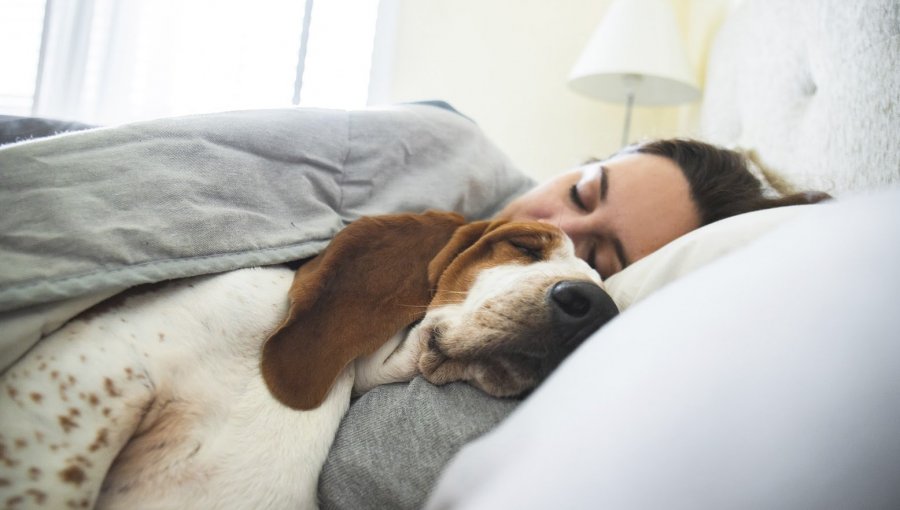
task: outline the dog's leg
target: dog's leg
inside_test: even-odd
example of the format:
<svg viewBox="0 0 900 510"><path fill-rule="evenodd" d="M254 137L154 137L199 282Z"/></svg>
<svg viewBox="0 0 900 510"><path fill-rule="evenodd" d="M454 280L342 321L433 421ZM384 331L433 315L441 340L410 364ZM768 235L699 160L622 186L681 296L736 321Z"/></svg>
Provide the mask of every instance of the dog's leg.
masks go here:
<svg viewBox="0 0 900 510"><path fill-rule="evenodd" d="M418 372L417 363L422 350L422 333L418 325L410 329L402 331L396 334L372 354L358 358L354 363L355 375L353 390L355 395L360 395L379 385L412 380Z"/></svg>
<svg viewBox="0 0 900 510"><path fill-rule="evenodd" d="M143 353L135 352L128 337L130 333L125 324L112 322L115 317L102 315L92 319L76 320L36 345L27 355L0 377L0 503L7 507L84 508L93 507L106 472L121 448L128 440L152 400L153 386L142 362Z"/></svg>

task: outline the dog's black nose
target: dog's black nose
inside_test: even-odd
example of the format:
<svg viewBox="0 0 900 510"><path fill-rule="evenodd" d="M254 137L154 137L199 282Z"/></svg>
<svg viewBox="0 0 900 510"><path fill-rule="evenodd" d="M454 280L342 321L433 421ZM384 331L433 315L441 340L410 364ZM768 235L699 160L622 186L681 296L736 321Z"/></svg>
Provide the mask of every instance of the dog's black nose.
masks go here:
<svg viewBox="0 0 900 510"><path fill-rule="evenodd" d="M617 315L619 311L612 299L602 288L592 282L584 281L561 281L552 286L548 292L548 299L552 309L552 318L554 327L568 342L580 342L594 331Z"/></svg>

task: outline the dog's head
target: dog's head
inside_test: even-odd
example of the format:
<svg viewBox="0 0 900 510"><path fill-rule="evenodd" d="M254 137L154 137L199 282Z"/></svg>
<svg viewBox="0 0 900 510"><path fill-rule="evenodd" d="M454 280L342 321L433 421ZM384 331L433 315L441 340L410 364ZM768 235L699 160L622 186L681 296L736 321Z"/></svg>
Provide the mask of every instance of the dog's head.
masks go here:
<svg viewBox="0 0 900 510"><path fill-rule="evenodd" d="M370 354L400 330L418 321L415 337L422 344L417 368L431 383L467 381L495 396L514 396L534 388L579 343L618 312L614 304L600 286L599 275L576 256L571 242L560 229L540 223L476 222L466 224L458 214L429 212L424 214L387 215L360 219L340 232L325 251L298 269L291 291L289 316L263 347L262 374L272 394L283 403L295 409L313 409L323 402L338 374L357 357Z"/></svg>

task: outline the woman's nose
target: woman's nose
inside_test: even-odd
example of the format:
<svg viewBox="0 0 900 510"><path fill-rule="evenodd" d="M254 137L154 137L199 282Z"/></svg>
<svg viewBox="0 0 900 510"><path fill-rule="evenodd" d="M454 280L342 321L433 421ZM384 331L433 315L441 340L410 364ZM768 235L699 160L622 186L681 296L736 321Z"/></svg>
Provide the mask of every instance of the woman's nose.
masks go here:
<svg viewBox="0 0 900 510"><path fill-rule="evenodd" d="M591 218L585 215L560 214L550 218L537 220L540 222L555 226L565 232L573 240L577 237L591 235L596 228Z"/></svg>

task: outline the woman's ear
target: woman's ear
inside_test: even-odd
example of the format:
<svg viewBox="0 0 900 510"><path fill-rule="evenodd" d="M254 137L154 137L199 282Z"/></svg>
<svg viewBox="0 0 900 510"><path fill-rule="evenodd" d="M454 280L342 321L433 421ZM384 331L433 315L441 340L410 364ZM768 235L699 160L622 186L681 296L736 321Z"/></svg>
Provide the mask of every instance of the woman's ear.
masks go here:
<svg viewBox="0 0 900 510"><path fill-rule="evenodd" d="M282 403L294 409L313 409L322 403L342 370L355 358L372 352L403 328L423 317L431 298L430 263L464 222L462 216L454 213L428 212L424 214L398 214L363 218L352 223L336 235L325 251L301 267L296 274L289 294L290 304L289 314L283 323L266 341L262 351L261 372L271 393Z"/></svg>

